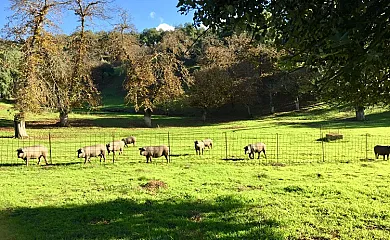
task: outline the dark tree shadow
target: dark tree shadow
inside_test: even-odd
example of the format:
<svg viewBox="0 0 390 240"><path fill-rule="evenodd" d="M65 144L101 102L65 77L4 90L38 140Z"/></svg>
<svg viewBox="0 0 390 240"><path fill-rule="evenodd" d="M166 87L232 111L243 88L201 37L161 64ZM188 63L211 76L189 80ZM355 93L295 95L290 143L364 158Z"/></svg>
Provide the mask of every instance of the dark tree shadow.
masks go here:
<svg viewBox="0 0 390 240"><path fill-rule="evenodd" d="M3 210L0 214L6 221L11 231L16 231L16 238L21 239L150 239L237 239L238 235L242 239L283 239L282 234L278 232L279 222L272 219L259 218L259 220L235 221L230 212L235 212L244 207L241 202L232 197L219 197L212 203L207 203L200 201L177 201L173 199L166 201L158 201L150 200L140 203L127 199L121 199L103 203L78 206L23 208Z"/></svg>
<svg viewBox="0 0 390 240"><path fill-rule="evenodd" d="M297 127L324 128L341 128L339 129L346 128L362 128L385 127L390 127L390 111L386 111L386 112L371 114L366 115L366 121L358 121L354 118L337 118L326 120L309 122L311 121L301 122L280 122L274 124L280 125Z"/></svg>

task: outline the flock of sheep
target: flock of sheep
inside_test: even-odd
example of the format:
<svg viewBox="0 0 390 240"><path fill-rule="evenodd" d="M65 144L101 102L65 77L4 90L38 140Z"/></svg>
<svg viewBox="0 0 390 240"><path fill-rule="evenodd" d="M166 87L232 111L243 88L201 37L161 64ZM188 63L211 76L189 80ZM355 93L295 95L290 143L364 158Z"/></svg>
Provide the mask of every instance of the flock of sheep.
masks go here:
<svg viewBox="0 0 390 240"><path fill-rule="evenodd" d="M106 154L114 153L123 154L124 147L128 147L129 144L133 144L134 147L136 143L136 137L130 136L120 140L107 143L106 145L102 144L98 144L91 146L86 146L77 150L77 154L78 158L85 158L84 163L89 162L91 157L100 157L100 162L106 159ZM23 159L28 166L30 159L38 159L38 165L40 161L42 157L47 164L48 149L42 145L38 145L34 146L29 146L17 149L17 157ZM169 147L163 145L158 146L147 146L139 148L140 154L142 156L146 156L146 163L152 162L152 158L158 158L162 156L169 162ZM258 143L250 144L244 147L245 154L248 154L249 158L253 159L255 153L258 153L258 158L260 158L260 153L263 152L266 158L266 145L260 142ZM205 149L212 149L213 145L213 139L205 139L203 140L198 140L194 141L194 147L197 155L203 154Z"/></svg>
<svg viewBox="0 0 390 240"><path fill-rule="evenodd" d="M77 150L77 154L78 158L85 158L84 163L89 162L91 157L100 157L100 162L106 159L106 154L114 153L123 154L124 147L128 147L129 144L133 144L134 147L136 143L136 137L130 136L119 140L110 142L105 145L103 144L98 144L91 146L86 146ZM17 149L17 157L23 159L28 166L30 159L38 159L38 165L40 161L42 157L47 164L48 149L42 145L35 146L30 146ZM147 146L139 148L140 155L146 157L146 163L152 162L152 158L158 158L162 156L169 162L169 147L163 145L158 146ZM266 145L259 141L258 143L250 144L244 147L244 151L250 159L254 159L255 153L258 153L258 160L262 151L266 158ZM196 155L203 155L205 149L212 149L213 145L212 139L205 139L203 140L198 140L194 141L194 148L196 152ZM380 155L383 155L383 159L389 159L390 151L390 146L386 146L376 145L373 149L377 160Z"/></svg>

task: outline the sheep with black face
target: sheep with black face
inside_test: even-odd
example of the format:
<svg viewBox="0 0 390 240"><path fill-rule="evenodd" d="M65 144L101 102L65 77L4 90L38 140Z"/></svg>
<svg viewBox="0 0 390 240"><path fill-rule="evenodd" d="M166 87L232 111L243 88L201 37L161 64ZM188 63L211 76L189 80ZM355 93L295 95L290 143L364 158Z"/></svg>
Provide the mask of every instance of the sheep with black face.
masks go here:
<svg viewBox="0 0 390 240"><path fill-rule="evenodd" d="M38 146L30 146L17 149L17 157L23 159L26 163L28 166L30 158L31 159L38 159L38 165L40 162L41 157L43 157L46 163L47 164L48 164L47 159L48 150L45 146L41 145L36 145Z"/></svg>
<svg viewBox="0 0 390 240"><path fill-rule="evenodd" d="M196 151L196 155L201 155L202 153L202 156L205 148L205 145L203 141L197 140L195 141L194 142L194 147Z"/></svg>
<svg viewBox="0 0 390 240"><path fill-rule="evenodd" d="M117 140L119 141L114 141L107 144L106 143L106 147L108 155L111 153L109 152L113 152L113 153L115 156L115 152L119 151L119 155L122 154L123 154L123 150L125 145L125 142L122 140Z"/></svg>
<svg viewBox="0 0 390 240"><path fill-rule="evenodd" d="M145 156L148 164L149 160L152 162L152 158L158 158L162 156L164 156L165 157L167 162L169 162L169 158L168 157L169 153L169 149L168 147L164 145L159 145L161 146L147 146L139 148L141 157L142 156Z"/></svg>
<svg viewBox="0 0 390 240"><path fill-rule="evenodd" d="M254 154L257 153L258 153L258 160L260 157L260 153L263 152L266 159L266 146L264 143L260 142L257 142L259 143L249 144L244 147L245 153L246 155L247 153L250 159L254 159Z"/></svg>
<svg viewBox="0 0 390 240"><path fill-rule="evenodd" d="M128 136L130 137L123 138L122 141L126 144L123 146L128 147L129 144L133 144L134 147L136 142L136 137L132 136Z"/></svg>
<svg viewBox="0 0 390 240"><path fill-rule="evenodd" d="M90 157L100 157L100 163L103 157L105 163L106 157L105 159L106 151L106 146L103 144L98 144L96 145L83 147L83 148L78 149L77 154L78 152L78 158L85 158L84 165L87 161L90 162Z"/></svg>
<svg viewBox="0 0 390 240"><path fill-rule="evenodd" d="M387 155L387 160L389 159L390 151L390 146L375 145L377 146L374 147L374 151L376 158L377 160L379 156L379 155L383 155L383 156L384 161Z"/></svg>

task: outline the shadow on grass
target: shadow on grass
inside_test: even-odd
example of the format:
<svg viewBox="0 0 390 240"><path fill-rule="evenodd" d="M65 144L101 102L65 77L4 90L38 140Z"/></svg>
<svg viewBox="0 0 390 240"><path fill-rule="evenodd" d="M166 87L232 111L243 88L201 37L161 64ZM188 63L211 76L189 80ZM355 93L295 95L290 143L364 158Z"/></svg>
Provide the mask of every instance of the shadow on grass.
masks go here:
<svg viewBox="0 0 390 240"><path fill-rule="evenodd" d="M17 239L150 239L273 239L284 239L278 231L280 224L276 220L260 218L258 220L236 219L234 213L246 211L241 201L229 196L216 198L212 203L184 200L178 202L173 199L166 201L145 200L142 204L128 199L120 199L108 202L81 206L47 207L8 209L1 212L2 218L6 220L10 231L15 233Z"/></svg>
<svg viewBox="0 0 390 240"><path fill-rule="evenodd" d="M0 167L17 167L24 166L27 164L23 163L0 163Z"/></svg>
<svg viewBox="0 0 390 240"><path fill-rule="evenodd" d="M224 158L221 160L230 161L242 161L247 159L244 158L240 158L236 157L238 158L234 157L229 157L231 158Z"/></svg>
<svg viewBox="0 0 390 240"><path fill-rule="evenodd" d="M307 122L280 122L274 123L277 125L291 126L298 127L306 127L319 128L323 127L327 128L331 127L332 128L361 128L384 127L390 127L390 111L386 111L386 112L370 114L366 115L366 121L358 121L353 118L337 118L328 120Z"/></svg>

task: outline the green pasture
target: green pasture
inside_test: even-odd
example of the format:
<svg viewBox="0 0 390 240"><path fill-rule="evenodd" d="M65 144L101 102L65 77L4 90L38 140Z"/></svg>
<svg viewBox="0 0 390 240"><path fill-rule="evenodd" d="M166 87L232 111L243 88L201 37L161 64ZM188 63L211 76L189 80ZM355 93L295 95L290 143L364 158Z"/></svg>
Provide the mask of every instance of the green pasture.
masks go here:
<svg viewBox="0 0 390 240"><path fill-rule="evenodd" d="M101 111L89 112L77 112L70 115L72 127L59 129L55 125L57 113L31 114L27 116L27 131L30 137L22 140L13 139L13 116L10 104L0 103L0 134L0 239L388 239L390 235L390 187L390 161L375 158L372 149L375 144L389 144L390 113L387 109L375 108L367 110L367 122L352 121L353 112L345 112L323 105L314 106L299 112L287 112L250 120L240 119L212 119L205 123L197 118L153 116L154 129L142 128L142 116L124 111L118 113ZM108 142L130 135L137 136L137 144L125 149L123 155L116 155L114 165L110 154L103 164L97 158L86 164L76 156L76 150L83 146ZM35 159L27 168L22 160L16 158L16 148L37 144L51 146L51 164L38 166ZM139 146L165 144L171 146L171 162L167 164L164 158L154 159L153 163L147 165L137 150ZM242 150L245 144L262 141L267 144L267 159L262 155L260 159L249 160ZM203 156L196 156L193 147L193 140L211 138L215 141L213 149L206 150ZM320 140L329 132L339 132L345 137L341 140L325 142Z"/></svg>

